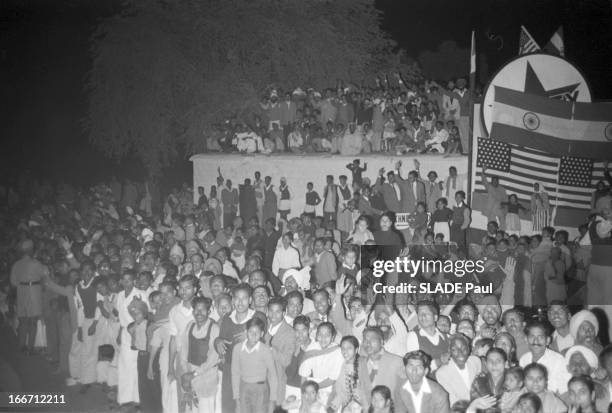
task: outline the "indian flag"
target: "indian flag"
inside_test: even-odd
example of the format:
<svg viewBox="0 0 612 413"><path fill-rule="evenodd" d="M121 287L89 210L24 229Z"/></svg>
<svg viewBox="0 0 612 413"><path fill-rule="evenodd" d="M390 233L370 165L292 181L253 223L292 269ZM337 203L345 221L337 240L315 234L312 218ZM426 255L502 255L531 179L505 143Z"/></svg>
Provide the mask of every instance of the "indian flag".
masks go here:
<svg viewBox="0 0 612 413"><path fill-rule="evenodd" d="M561 156L573 156L601 160L608 158L612 152L612 103L593 103L571 102L543 97L496 86L492 115L493 123L490 135L496 139L512 144L528 147Z"/></svg>

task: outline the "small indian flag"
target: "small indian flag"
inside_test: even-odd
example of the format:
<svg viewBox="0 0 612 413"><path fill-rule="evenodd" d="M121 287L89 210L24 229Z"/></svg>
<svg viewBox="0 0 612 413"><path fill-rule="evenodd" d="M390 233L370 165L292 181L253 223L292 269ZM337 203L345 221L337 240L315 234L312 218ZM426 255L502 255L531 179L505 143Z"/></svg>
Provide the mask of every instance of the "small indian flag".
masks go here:
<svg viewBox="0 0 612 413"><path fill-rule="evenodd" d="M550 40L545 46L545 50L551 53L557 54L564 57L564 45L563 32L563 28L561 25L553 35Z"/></svg>
<svg viewBox="0 0 612 413"><path fill-rule="evenodd" d="M472 31L471 38L471 44L470 67L470 75L469 79L470 85L470 89L473 90L475 86L476 74L476 61L475 38L475 31Z"/></svg>

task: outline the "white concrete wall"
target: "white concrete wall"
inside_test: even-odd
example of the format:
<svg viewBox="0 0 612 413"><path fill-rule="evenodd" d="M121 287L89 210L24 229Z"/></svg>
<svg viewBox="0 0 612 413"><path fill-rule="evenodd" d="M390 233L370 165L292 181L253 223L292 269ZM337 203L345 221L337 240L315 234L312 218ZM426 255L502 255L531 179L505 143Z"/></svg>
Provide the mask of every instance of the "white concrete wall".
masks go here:
<svg viewBox="0 0 612 413"><path fill-rule="evenodd" d="M314 188L321 197L328 173L334 176L337 184L339 175L347 175L350 184L351 172L345 168L355 157L335 155L269 155L209 154L199 154L192 157L193 169L194 195L197 202L197 186L203 186L208 197L211 185L216 185L217 167L221 167L221 171L226 179L231 179L234 187L243 183L245 178L249 178L254 181L254 171L261 171L262 180L267 175L272 177L274 188L278 189L281 177L285 177L292 193L292 216L301 214L304 210L306 186L307 182L313 182ZM384 154L368 154L360 157L362 165L367 162L367 171L363 173L363 177L369 177L374 184L379 168L384 167L386 171L393 170L396 162L402 160L402 175L405 179L409 171L414 169L414 159L419 159L421 166L421 174L425 176L428 172L433 170L437 172L440 179L445 179L448 175L449 166L455 166L459 174L467 177L468 167L468 157L462 156L445 158L441 155L436 154L413 156L388 156ZM317 213L322 215L322 206L320 205Z"/></svg>

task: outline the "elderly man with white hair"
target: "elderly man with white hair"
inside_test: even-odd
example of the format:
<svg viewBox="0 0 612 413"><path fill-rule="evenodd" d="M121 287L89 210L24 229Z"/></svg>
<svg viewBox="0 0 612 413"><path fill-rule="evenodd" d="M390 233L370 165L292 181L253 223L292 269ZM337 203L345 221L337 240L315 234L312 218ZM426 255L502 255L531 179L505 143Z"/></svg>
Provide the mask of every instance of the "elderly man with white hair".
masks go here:
<svg viewBox="0 0 612 413"><path fill-rule="evenodd" d="M599 367L599 363L598 356L589 348L582 345L575 345L568 349L565 355L565 360L568 371L572 377L587 376L592 376ZM607 389L598 381L594 381L595 403L598 411L602 412L607 411L609 396ZM566 405L570 405L569 391L562 394L560 398Z"/></svg>
<svg viewBox="0 0 612 413"><path fill-rule="evenodd" d="M599 323L594 313L588 310L581 310L572 316L570 320L569 327L570 333L574 339L575 344L584 346L595 352L597 355L601 352L602 348L598 341L597 336L599 332Z"/></svg>

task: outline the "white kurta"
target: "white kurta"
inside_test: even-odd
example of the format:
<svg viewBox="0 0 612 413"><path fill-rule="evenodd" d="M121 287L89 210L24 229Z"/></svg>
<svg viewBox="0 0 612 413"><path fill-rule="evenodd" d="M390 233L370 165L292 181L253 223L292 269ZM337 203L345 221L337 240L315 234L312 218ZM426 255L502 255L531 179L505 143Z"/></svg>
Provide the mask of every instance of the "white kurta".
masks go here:
<svg viewBox="0 0 612 413"><path fill-rule="evenodd" d="M147 298L144 292L134 288L126 298L124 291L119 293L117 299L117 310L119 314L119 320L121 327L121 344L119 349L118 368L118 380L117 403L122 404L133 402L139 403L138 373L137 368L138 351L131 349L131 337L127 330L128 326L133 320L128 310L128 307L134 298L138 297L143 301L148 304Z"/></svg>

